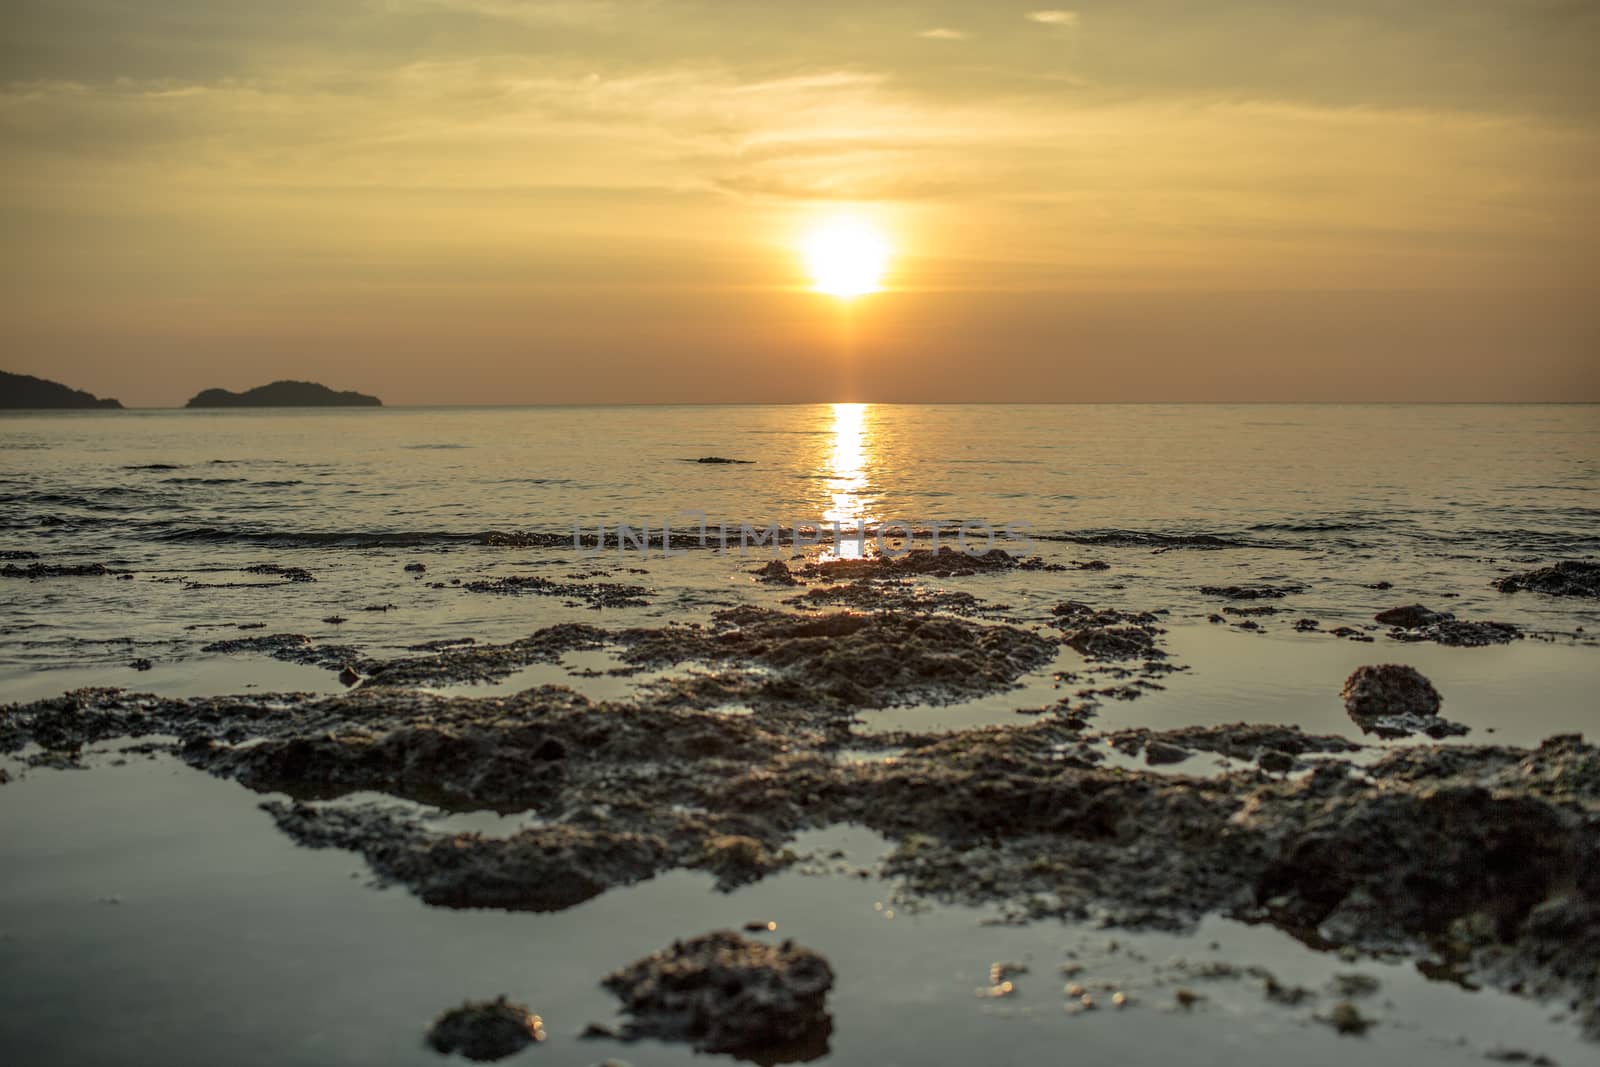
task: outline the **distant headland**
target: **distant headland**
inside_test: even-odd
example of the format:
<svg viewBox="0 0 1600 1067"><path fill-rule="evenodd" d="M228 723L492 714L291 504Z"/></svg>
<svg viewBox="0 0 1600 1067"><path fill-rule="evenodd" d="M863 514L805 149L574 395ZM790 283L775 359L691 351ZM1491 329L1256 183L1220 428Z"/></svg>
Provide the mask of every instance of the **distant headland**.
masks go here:
<svg viewBox="0 0 1600 1067"><path fill-rule="evenodd" d="M0 409L119 409L123 407L118 400L111 398L99 398L87 392L74 389L59 383L31 376L0 371Z"/></svg>
<svg viewBox="0 0 1600 1067"><path fill-rule="evenodd" d="M218 388L203 390L187 402L186 408L334 406L382 406L378 397L352 391L338 392L317 383L300 381L282 380L238 393Z"/></svg>

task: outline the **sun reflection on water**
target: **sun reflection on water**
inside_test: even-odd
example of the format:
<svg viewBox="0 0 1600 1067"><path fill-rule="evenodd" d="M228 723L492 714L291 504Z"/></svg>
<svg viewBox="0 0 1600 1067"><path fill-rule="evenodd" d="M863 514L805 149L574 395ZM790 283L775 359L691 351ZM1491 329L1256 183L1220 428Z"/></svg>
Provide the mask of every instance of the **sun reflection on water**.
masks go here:
<svg viewBox="0 0 1600 1067"><path fill-rule="evenodd" d="M829 534L838 531L833 553L837 558L853 559L862 557L866 541L865 529L878 520L870 512L871 503L864 495L868 486L868 467L871 457L870 405L862 403L834 403L833 407L832 446L827 463L827 489L832 504L821 515L829 525Z"/></svg>

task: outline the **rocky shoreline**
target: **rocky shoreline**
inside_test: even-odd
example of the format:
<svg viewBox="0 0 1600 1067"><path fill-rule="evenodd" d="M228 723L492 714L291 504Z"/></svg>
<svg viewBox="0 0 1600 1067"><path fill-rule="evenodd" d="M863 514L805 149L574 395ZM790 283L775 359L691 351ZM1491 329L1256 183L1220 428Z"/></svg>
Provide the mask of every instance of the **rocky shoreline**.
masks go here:
<svg viewBox="0 0 1600 1067"><path fill-rule="evenodd" d="M747 606L713 612L705 622L611 629L568 622L508 644L434 642L387 661L290 633L229 639L210 651L259 653L347 672L348 692L173 699L98 688L0 709L0 749L41 767L74 767L86 745L130 737L266 795L265 812L297 844L359 854L373 877L440 907L557 911L671 870L707 871L725 891L818 859L793 849L797 834L829 827L867 826L893 845L880 873L898 880L904 900L984 904L1017 923L1053 917L1137 929L1184 930L1213 913L1276 927L1314 947L1393 956L1516 993L1568 1004L1589 1038L1600 1031L1600 751L1576 735L1553 736L1537 747L1419 743L1382 750L1273 723L1097 731L1102 701L1137 698L1174 670L1160 615L1059 602L1052 628L1025 628L950 592L901 584L917 574L951 577L1029 564L1003 555L956 560L925 552L903 560L767 566L757 578L851 592L840 601L876 609L813 614ZM1063 647L1082 654L1084 667L1057 675L1065 694L1006 725L945 732L857 733L863 709L958 703L1010 690L1022 676L1048 668ZM1343 693L1353 721L1379 736L1454 734L1427 679L1404 665L1372 665L1352 673ZM420 687L504 678L527 666L598 648L614 652L622 675L654 672L628 699L600 701L548 684L499 697L444 695ZM711 1049L752 1042L712 1007L695 1027L672 1015L640 1023L640 1034L677 1034ZM525 813L536 822L504 837L440 829L426 811ZM1378 615L1401 638L1423 631L1447 644L1453 617L1415 605ZM481 1011L491 1029L525 1038L527 1010L495 1001ZM610 978L637 1004L683 1003L640 990L643 971ZM743 981L761 987L767 964L787 973L795 961L760 953ZM1278 599L1277 586L1218 591L1231 600ZM1214 773L1181 773L1196 752L1225 761ZM783 1023L768 1038L803 1038L804 1025ZM440 1047L470 1047L470 1038L447 1028ZM707 956L691 942L684 966L705 968ZM311 580L282 568L257 568L275 580ZM375 791L394 802L350 801Z"/></svg>

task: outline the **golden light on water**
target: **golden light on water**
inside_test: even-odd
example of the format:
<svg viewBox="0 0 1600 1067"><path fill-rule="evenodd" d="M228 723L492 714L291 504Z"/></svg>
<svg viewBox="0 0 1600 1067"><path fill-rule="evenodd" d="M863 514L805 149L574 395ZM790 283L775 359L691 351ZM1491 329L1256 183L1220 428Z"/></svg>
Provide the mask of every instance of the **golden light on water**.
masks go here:
<svg viewBox="0 0 1600 1067"><path fill-rule="evenodd" d="M839 558L862 558L865 540L861 530L876 519L869 513L869 504L863 495L868 485L868 466L870 459L869 405L860 403L834 403L832 407L832 440L827 469L827 489L831 502L822 517L829 524L839 527L839 538L834 550Z"/></svg>
<svg viewBox="0 0 1600 1067"><path fill-rule="evenodd" d="M802 244L804 260L812 279L814 291L846 299L880 291L891 253L891 246L883 233L869 222L854 216L837 216L824 221L806 235Z"/></svg>

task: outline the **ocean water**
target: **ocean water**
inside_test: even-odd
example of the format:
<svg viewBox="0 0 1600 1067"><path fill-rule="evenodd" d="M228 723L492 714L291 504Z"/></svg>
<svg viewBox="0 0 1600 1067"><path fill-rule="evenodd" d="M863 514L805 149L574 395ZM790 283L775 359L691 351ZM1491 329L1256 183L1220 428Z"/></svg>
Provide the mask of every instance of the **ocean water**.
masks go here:
<svg viewBox="0 0 1600 1067"><path fill-rule="evenodd" d="M201 650L220 638L289 631L381 658L430 640L508 641L557 622L654 627L749 603L779 608L796 590L757 583L751 572L773 558L871 553L884 528L993 545L1064 567L915 581L917 589L972 592L1014 625L1047 627L1062 600L1160 613L1176 672L1141 700L1107 702L1097 728L1275 721L1363 740L1337 698L1342 679L1360 663L1410 662L1432 679L1470 742L1533 744L1557 731L1595 732L1600 603L1494 590L1495 578L1552 561L1600 554L1600 408L1592 406L824 406L92 412L0 415L0 547L7 565L103 563L113 574L0 580L0 704L101 684L178 696L344 688L332 670ZM677 872L553 915L445 911L366 885L357 856L299 849L272 827L247 789L109 742L88 753L89 773L9 766L15 780L0 788L0 954L0 1042L29 1062L433 1063L417 1037L427 1016L468 996L532 989L553 1038L512 1063L704 1063L681 1046L610 1047L576 1039L582 1023L610 1010L598 976L683 934L777 915L785 932L829 955L841 975L826 1063L1055 1063L1069 1047L1088 1062L1349 1062L1350 1042L1241 988L1211 988L1206 1012L1062 1013L1056 964L1079 958L1152 1003L1171 1001L1150 962L1176 955L1265 964L1284 978L1320 988L1345 964L1272 930L1210 919L1193 935L1118 934L1058 923L998 928L985 910L941 906L895 916L886 882L787 873L724 897L699 873ZM1384 984L1384 1024L1360 1049L1368 1063L1453 1063L1506 1045L1577 1063L1594 1051L1540 1003L1428 980L1403 961L1362 961ZM959 704L862 711L858 733L1005 724L1058 695L1055 674L1082 661L1066 650L1013 691ZM1513 622L1530 636L1508 645L1465 649L1394 641L1372 614L1417 601L1463 618ZM606 677L603 650L458 691L488 695L553 682L612 699L649 680ZM468 585L511 575L638 587L627 606L597 607L581 596L491 595ZM1031 960L1019 998L995 1005L973 996L991 960ZM833 830L819 843L869 867L886 844L866 831ZM572 542L625 525L654 531L653 544L587 551ZM1229 601L1204 587L1268 583L1297 590L1271 601ZM784 543L739 549L740 529L775 526ZM286 581L259 566L303 569L313 581ZM1328 635L1342 624L1371 635L1368 643ZM824 543L794 545L791 533L815 527ZM1224 609L1265 605L1277 613L1244 617Z"/></svg>
<svg viewBox="0 0 1600 1067"><path fill-rule="evenodd" d="M1110 571L998 578L994 591L1024 614L1070 597L1202 618L1223 603L1198 593L1200 586L1270 581L1303 583L1308 592L1284 603L1328 623L1369 621L1373 610L1417 600L1460 614L1559 630L1600 620L1590 604L1494 592L1492 579L1539 562L1600 553L1600 408L1593 406L817 406L93 412L0 416L0 547L52 563L97 562L134 572L131 582L88 578L0 581L0 679L35 690L31 675L59 668L113 667L132 657L179 663L212 638L203 628L246 617L318 636L331 612L347 617L338 639L379 649L468 633L482 641L514 637L558 619L641 621L682 616L757 595L746 572L775 554L764 546L738 552L740 527L869 524L902 522L920 530L972 524L969 544L1037 554L1051 562L1103 560ZM580 565L645 569L630 581L648 587L648 607L597 612L541 597L498 598L429 588L430 581L574 570L573 532L669 526L694 539L703 520L714 545L725 527L734 552L607 552ZM238 569L262 563L305 568L316 582L278 585ZM545 535L548 546L485 544L489 533ZM726 466L691 462L710 455L747 461ZM430 568L422 581L400 569L418 561ZM388 612L353 613L349 608L394 603Z"/></svg>

